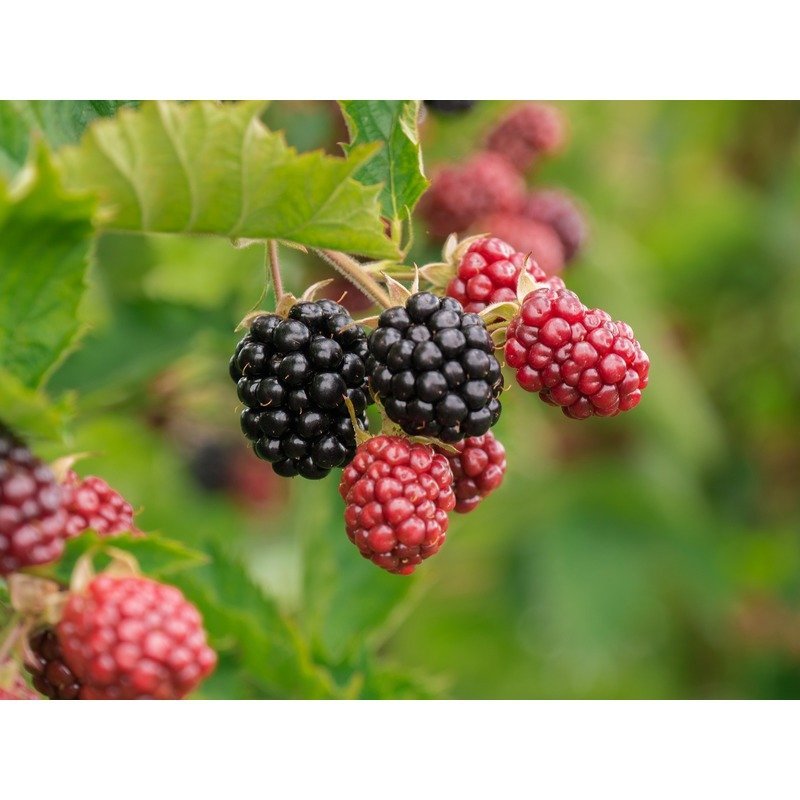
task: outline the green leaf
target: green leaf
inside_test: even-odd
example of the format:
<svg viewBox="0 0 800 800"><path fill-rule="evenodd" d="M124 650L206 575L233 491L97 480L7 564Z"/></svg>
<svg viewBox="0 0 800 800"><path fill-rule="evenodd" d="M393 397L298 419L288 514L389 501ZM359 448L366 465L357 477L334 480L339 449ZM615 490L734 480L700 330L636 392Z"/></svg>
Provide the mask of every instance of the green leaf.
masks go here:
<svg viewBox="0 0 800 800"><path fill-rule="evenodd" d="M98 551L93 562L98 571L104 569L111 559L108 553L108 548L124 551L136 558L143 573L154 578L160 578L206 563L208 559L206 555L181 543L152 534L145 536L136 536L125 534L112 537L103 537L93 531L88 531L67 542L63 556L54 568L55 578L64 584L68 584L78 558L93 550Z"/></svg>
<svg viewBox="0 0 800 800"><path fill-rule="evenodd" d="M149 232L214 234L236 239L282 239L304 245L344 250L378 258L398 256L395 245L383 234L377 187L365 187L352 176L374 156L377 146L355 146L346 158L331 157L319 152L300 154L287 146L281 134L270 132L259 119L262 103L160 102L143 104L139 110L123 109L114 119L95 122L78 147L68 147L59 154L72 187L95 190L100 196L106 226L111 229Z"/></svg>
<svg viewBox="0 0 800 800"><path fill-rule="evenodd" d="M351 655L366 641L375 646L381 644L420 595L420 578L391 575L361 558L344 533L341 520L342 505L335 484L317 484L307 489L307 501L297 515L295 523L304 545L304 597L303 622L317 645L329 660L337 662ZM314 496L312 492L329 493L330 497Z"/></svg>
<svg viewBox="0 0 800 800"><path fill-rule="evenodd" d="M355 147L367 143L382 142L384 146L375 157L365 164L355 173L355 177L366 185L382 183L381 202L384 215L393 221L401 221L411 212L428 185L423 169L422 156L417 127L420 101L404 100L359 100L355 101L340 101L352 142L345 148L348 153Z"/></svg>
<svg viewBox="0 0 800 800"><path fill-rule="evenodd" d="M224 652L231 651L245 670L261 688L261 693L274 698L331 698L338 694L328 674L312 662L309 649L294 625L254 581L242 564L217 545L209 547L211 562L201 569L177 575L171 580L200 610L213 644Z"/></svg>
<svg viewBox="0 0 800 800"><path fill-rule="evenodd" d="M27 387L14 375L0 366L0 420L24 440L61 440L64 426L72 413L72 397L67 396L56 403L51 402L44 393Z"/></svg>
<svg viewBox="0 0 800 800"><path fill-rule="evenodd" d="M65 191L45 149L40 146L33 162L22 172L14 185L9 187L0 182L0 365L14 374L27 386L38 386L70 347L79 329L78 306L85 288L84 280L93 232L91 221L95 203L86 196L76 196Z"/></svg>
<svg viewBox="0 0 800 800"><path fill-rule="evenodd" d="M14 100L0 102L0 174L13 175L25 164L33 134L40 134L52 148L77 142L88 124L99 117L113 116L120 107L131 104L136 101L104 100Z"/></svg>

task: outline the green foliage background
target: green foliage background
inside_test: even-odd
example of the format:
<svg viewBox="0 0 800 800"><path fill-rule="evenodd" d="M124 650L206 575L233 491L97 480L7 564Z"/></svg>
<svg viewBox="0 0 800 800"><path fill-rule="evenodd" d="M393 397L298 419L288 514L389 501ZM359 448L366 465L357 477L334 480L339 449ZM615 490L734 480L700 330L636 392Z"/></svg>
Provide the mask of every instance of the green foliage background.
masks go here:
<svg viewBox="0 0 800 800"><path fill-rule="evenodd" d="M73 283L59 282L65 294L42 329L25 331L25 374L3 372L22 337L0 353L0 417L11 407L44 457L86 450L80 471L102 475L141 508L139 526L170 540L139 556L165 565L162 574L200 605L221 660L217 673L199 690L202 697L557 698L800 697L800 255L800 105L789 103L589 103L560 103L571 123L572 141L566 152L529 177L534 185L561 185L582 200L591 221L592 241L567 279L584 300L630 322L653 360L651 383L634 413L576 423L527 394L507 392L497 434L508 446L509 468L504 487L470 516L454 516L446 547L409 579L387 575L361 559L344 535L336 482L278 482L260 462L247 470L248 492L204 491L189 468L201 444L211 441L245 449L226 362L236 342L235 325L259 300L264 286L263 247L235 249L226 239L107 231L93 246L87 292L75 314ZM67 268L89 243L82 230L91 202L54 203L45 216L72 237L54 237L61 248L19 247L3 231L6 207L15 209L17 234L28 217L0 196L0 343L15 335L18 315L5 281ZM54 147L75 142L89 120L118 112L116 103L75 109L0 104L0 174L17 175L29 152L27 132L36 113L41 138ZM319 146L340 157L348 131L332 103L274 103L263 112L264 121L302 152ZM427 117L420 130L426 170L472 152L508 103L483 102L463 118ZM329 274L317 258L283 247L287 288L297 291ZM42 333L72 341L78 320L82 342L59 365L38 357ZM418 224L411 257L421 263L437 256ZM390 253L393 244L375 239L374 226L367 235L376 257ZM73 420L61 442L51 436L72 408ZM55 403L40 408L42 376ZM409 162L408 139L400 136L398 161ZM413 201L423 184L410 180L405 190ZM402 208L397 202L382 194L383 208ZM41 154L43 175L49 175L49 155Z"/></svg>

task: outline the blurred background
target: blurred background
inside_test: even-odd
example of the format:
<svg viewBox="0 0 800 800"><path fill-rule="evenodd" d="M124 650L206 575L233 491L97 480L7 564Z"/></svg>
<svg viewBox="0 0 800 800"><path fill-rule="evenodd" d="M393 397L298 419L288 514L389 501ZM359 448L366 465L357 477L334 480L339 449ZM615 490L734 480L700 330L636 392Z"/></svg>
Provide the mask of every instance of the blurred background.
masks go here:
<svg viewBox="0 0 800 800"><path fill-rule="evenodd" d="M264 288L263 251L211 239L106 235L99 243L83 313L89 333L50 381L51 391L77 390L81 398L73 448L93 452L80 471L100 473L141 509L138 525L203 548L222 546L237 555L310 639L314 657L344 686L358 676L357 696L489 698L800 698L800 120L800 103L760 102L556 102L569 122L570 141L559 155L541 161L525 175L530 187L562 187L580 202L589 222L589 240L562 275L588 306L599 306L631 324L652 361L650 384L638 409L615 418L574 422L522 391L508 391L496 433L508 450L505 485L469 515L453 515L447 545L410 579L385 574L361 558L345 537L335 480L318 483L280 480L249 451L239 429L236 393L226 371L238 321L259 304ZM426 169L463 159L481 147L488 131L513 103L482 101L461 114L426 113L420 126ZM268 108L265 121L298 148L337 151L347 135L335 103L279 101ZM201 690L206 697L270 697L247 681L223 654L220 670ZM295 293L332 273L312 257L282 248L285 281ZM441 245L417 219L411 258L421 264L439 259ZM360 316L367 306L352 291L344 301ZM337 299L347 287L338 280L327 293Z"/></svg>

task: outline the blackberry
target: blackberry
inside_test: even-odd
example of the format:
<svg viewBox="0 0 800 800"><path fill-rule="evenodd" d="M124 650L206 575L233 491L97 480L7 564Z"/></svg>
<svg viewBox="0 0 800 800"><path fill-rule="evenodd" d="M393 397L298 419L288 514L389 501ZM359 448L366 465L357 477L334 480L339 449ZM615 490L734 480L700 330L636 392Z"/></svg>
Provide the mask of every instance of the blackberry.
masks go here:
<svg viewBox="0 0 800 800"><path fill-rule="evenodd" d="M587 224L582 211L574 201L566 193L556 190L540 190L529 195L522 213L527 218L550 225L558 235L562 243L566 262L571 261L581 250L587 238L588 233Z"/></svg>
<svg viewBox="0 0 800 800"><path fill-rule="evenodd" d="M177 588L142 577L119 577L103 574L92 579L83 591L70 593L57 629L57 637L67 666L80 682L79 700L112 699L180 699L192 691L215 669L217 655L208 645L200 613Z"/></svg>
<svg viewBox="0 0 800 800"><path fill-rule="evenodd" d="M63 493L51 470L34 456L19 440L0 424L0 576L9 574L23 567L48 563L60 559L67 537L67 511L62 507Z"/></svg>
<svg viewBox="0 0 800 800"><path fill-rule="evenodd" d="M341 305L331 300L324 299L312 302L301 301L292 306L286 320L274 314L260 315L253 320L249 332L238 344L230 365L230 375L237 385L239 399L247 406L241 414L242 431L253 443L255 454L271 463L276 474L286 477L324 478L333 468L347 465L355 455L356 441L344 397L350 398L360 421L366 426L365 410L370 400L366 385L365 360L367 353L366 333Z"/></svg>
<svg viewBox="0 0 800 800"><path fill-rule="evenodd" d="M526 103L513 109L491 132L487 141L488 150L501 154L520 172L526 172L542 155L549 155L562 148L566 139L566 120L558 109L549 105L537 103Z"/></svg>
<svg viewBox="0 0 800 800"><path fill-rule="evenodd" d="M448 459L453 475L453 487L456 499L455 511L459 513L468 513L501 484L507 467L505 449L491 431L481 437L472 437L456 444L456 453L440 451Z"/></svg>
<svg viewBox="0 0 800 800"><path fill-rule="evenodd" d="M34 687L43 695L54 700L79 700L81 684L64 660L60 644L55 631L52 627L48 626L37 631L29 638L29 647L32 658L25 666L31 675Z"/></svg>
<svg viewBox="0 0 800 800"><path fill-rule="evenodd" d="M564 414L570 418L583 419L593 416L614 416L637 406L649 377L649 358L635 338L629 324L613 320L608 313L600 309L587 309L575 294L565 289L542 288L528 294L523 302L519 313L509 324L505 349L506 364L517 371L516 380L524 390L538 393L543 402L561 407Z"/></svg>
<svg viewBox="0 0 800 800"><path fill-rule="evenodd" d="M524 251L518 251L509 243L497 237L485 237L476 240L466 249L456 265L455 274L447 286L446 293L463 304L468 312L480 312L491 304L516 300L517 284L523 267L537 282L546 282L558 288L564 288L564 282L558 277L549 278L534 258Z"/></svg>
<svg viewBox="0 0 800 800"><path fill-rule="evenodd" d="M434 437L446 442L456 442L466 437L484 435L500 416L501 408L498 398L503 382L500 365L493 353L494 345L483 321L477 314L464 312L460 302L450 297L441 298L426 291L411 295L405 305L387 309L380 316L377 328L369 335L367 369L372 390L382 399L386 414L408 434Z"/></svg>
<svg viewBox="0 0 800 800"><path fill-rule="evenodd" d="M434 111L447 115L464 113L472 109L477 101L473 100L425 100L424 103L426 107Z"/></svg>
<svg viewBox="0 0 800 800"><path fill-rule="evenodd" d="M425 559L437 553L445 541L449 523L448 514L455 506L456 499L453 489L453 474L445 457L430 446L411 442L402 437L379 435L362 443L353 461L342 473L339 491L346 504L344 519L348 537L358 548L362 556L382 568L395 574L408 575Z"/></svg>
<svg viewBox="0 0 800 800"><path fill-rule="evenodd" d="M429 188L421 199L419 209L431 235L440 238L465 231L481 217L495 212L518 213L525 203L525 182L510 163L502 156L492 152L479 152L463 163L444 167L435 172Z"/></svg>

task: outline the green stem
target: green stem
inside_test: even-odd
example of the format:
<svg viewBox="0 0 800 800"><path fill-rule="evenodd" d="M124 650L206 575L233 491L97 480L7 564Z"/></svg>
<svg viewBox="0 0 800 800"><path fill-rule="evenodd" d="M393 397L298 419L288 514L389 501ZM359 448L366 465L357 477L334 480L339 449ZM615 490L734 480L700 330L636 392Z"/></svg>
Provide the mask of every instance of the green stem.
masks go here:
<svg viewBox="0 0 800 800"><path fill-rule="evenodd" d="M338 272L368 297L383 308L390 308L393 304L388 294L378 282L368 273L364 270L359 262L347 255L337 251L322 249L318 249L314 251L333 267Z"/></svg>
<svg viewBox="0 0 800 800"><path fill-rule="evenodd" d="M278 253L278 244L276 240L272 239L268 241L267 250L269 268L276 302L276 306L283 297L284 293Z"/></svg>

